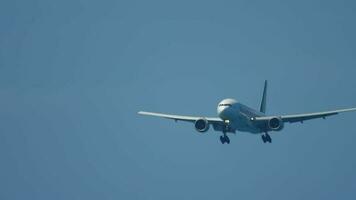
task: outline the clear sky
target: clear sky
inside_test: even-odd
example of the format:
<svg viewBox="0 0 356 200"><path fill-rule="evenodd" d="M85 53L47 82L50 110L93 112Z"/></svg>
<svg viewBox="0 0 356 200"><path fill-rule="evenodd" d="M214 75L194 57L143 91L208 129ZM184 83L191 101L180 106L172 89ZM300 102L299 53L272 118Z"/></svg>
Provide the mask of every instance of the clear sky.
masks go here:
<svg viewBox="0 0 356 200"><path fill-rule="evenodd" d="M267 114L290 114L328 110L356 106L356 36L355 16L356 4L352 1L250 1L154 1L108 1L64 0L59 1L37 0L1 0L0 8L0 199L128 199L173 199L274 199L356 199L356 138L355 113L347 113L324 120L309 121L302 124L287 124L283 132L272 134L273 144L263 144L259 136L243 133L232 135L230 145L220 145L219 134L211 130L205 134L198 134L191 124L136 115L137 111L143 110L188 115L216 116L216 106L221 99L230 97L255 108L259 106L264 80L269 79Z"/></svg>

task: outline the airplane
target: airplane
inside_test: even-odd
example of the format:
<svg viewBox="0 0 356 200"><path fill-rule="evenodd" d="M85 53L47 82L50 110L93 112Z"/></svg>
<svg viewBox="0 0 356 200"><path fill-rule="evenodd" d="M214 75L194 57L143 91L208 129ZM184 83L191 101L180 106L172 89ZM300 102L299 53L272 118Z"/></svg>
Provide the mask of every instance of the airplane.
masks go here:
<svg viewBox="0 0 356 200"><path fill-rule="evenodd" d="M304 121L319 118L323 118L345 112L356 111L356 107L352 108L329 111L302 114L286 115L276 115L266 116L267 86L267 80L265 80L262 98L259 111L251 108L235 100L230 98L222 100L218 105L217 110L218 118L211 117L189 116L175 115L151 112L139 111L138 114L165 118L177 121L193 122L196 130L201 133L207 132L211 125L215 131L223 132L220 138L221 144L230 144L230 140L227 134L229 133L236 134L236 131L242 132L246 132L261 136L263 143L271 143L272 139L268 132L275 132L283 130L285 122L292 123L299 122L303 123Z"/></svg>

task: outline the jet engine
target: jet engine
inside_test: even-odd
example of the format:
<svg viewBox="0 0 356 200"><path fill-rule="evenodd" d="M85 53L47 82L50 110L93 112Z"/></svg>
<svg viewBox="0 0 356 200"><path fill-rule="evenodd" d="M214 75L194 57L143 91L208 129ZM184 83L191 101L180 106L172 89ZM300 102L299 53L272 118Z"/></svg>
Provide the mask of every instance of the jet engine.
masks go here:
<svg viewBox="0 0 356 200"><path fill-rule="evenodd" d="M208 131L209 129L209 123L205 118L201 118L197 120L196 120L195 124L195 128L197 131L202 133Z"/></svg>
<svg viewBox="0 0 356 200"><path fill-rule="evenodd" d="M274 131L279 131L283 129L284 128L284 124L283 120L279 117L273 117L275 118L271 118L268 122L268 128Z"/></svg>

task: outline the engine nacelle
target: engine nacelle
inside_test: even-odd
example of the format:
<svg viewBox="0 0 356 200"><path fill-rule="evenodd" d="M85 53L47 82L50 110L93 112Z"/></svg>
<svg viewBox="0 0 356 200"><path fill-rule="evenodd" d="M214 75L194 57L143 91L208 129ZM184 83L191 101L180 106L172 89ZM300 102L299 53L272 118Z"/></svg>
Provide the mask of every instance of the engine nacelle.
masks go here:
<svg viewBox="0 0 356 200"><path fill-rule="evenodd" d="M205 118L201 118L197 120L196 120L195 124L195 128L197 131L202 133L208 131L210 126L209 127L209 123Z"/></svg>
<svg viewBox="0 0 356 200"><path fill-rule="evenodd" d="M269 129L275 131L279 131L283 129L284 128L284 124L283 120L279 117L276 117L272 118L269 120L267 125Z"/></svg>

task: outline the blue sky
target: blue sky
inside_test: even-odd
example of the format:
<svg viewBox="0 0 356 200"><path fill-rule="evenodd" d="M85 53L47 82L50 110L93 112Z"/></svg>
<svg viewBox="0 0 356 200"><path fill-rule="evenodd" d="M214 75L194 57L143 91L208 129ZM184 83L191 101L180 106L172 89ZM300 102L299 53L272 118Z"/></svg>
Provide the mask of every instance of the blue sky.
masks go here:
<svg viewBox="0 0 356 200"><path fill-rule="evenodd" d="M263 144L259 136L242 133L230 137L231 145L221 145L216 132L210 131L206 134L198 134L190 124L139 116L136 111L143 110L181 114L216 116L216 106L220 100L229 97L255 108L259 106L264 79L270 82L267 110L268 114L289 114L327 110L356 106L356 55L355 3L351 1L78 1L29 1L5 0L0 3L0 156L0 199L227 199L356 199L355 151L356 129L354 124L356 113L348 113L323 120L316 120L300 124L287 124L283 132L272 134L273 144Z"/></svg>

